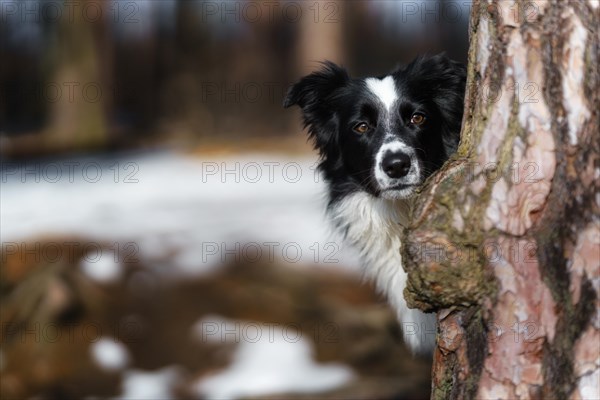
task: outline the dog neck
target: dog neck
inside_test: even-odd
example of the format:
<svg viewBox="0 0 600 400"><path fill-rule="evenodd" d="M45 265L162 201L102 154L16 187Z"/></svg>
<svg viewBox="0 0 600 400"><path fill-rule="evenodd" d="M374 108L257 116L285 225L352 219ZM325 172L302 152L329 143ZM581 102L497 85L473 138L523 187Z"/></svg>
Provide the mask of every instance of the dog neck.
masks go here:
<svg viewBox="0 0 600 400"><path fill-rule="evenodd" d="M379 289L387 293L388 289L384 276L389 275L383 273L382 269L388 269L393 265L402 272L400 249L400 239L403 227L407 226L411 205L410 200L389 200L375 197L365 192L355 192L341 199L333 205L330 213L335 226L340 230L346 240L358 250L364 263L365 273L375 280Z"/></svg>
<svg viewBox="0 0 600 400"><path fill-rule="evenodd" d="M415 309L409 309L404 298L404 291L407 281L407 275L403 269L400 249L402 229L408 225L411 205L411 200L388 200L375 197L365 192L356 192L340 199L330 209L330 214L336 227L344 234L345 239L359 251L365 275L374 281L378 290L385 294L397 313L405 341L414 353L427 354L431 352L435 344L435 314L425 314Z"/></svg>

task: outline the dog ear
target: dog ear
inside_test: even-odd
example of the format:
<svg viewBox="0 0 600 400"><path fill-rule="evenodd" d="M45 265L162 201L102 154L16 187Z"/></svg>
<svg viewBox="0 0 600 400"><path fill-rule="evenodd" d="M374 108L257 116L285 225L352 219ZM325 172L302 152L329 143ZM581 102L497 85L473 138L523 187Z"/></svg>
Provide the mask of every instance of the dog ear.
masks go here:
<svg viewBox="0 0 600 400"><path fill-rule="evenodd" d="M291 86L282 105L286 108L297 104L302 110L304 126L308 128L309 137L313 139L315 146L324 157L328 148L335 146L335 142L338 120L334 103L336 92L347 84L350 78L345 69L329 61L325 61L322 68L318 71L304 77L298 82Z"/></svg>
<svg viewBox="0 0 600 400"><path fill-rule="evenodd" d="M290 87L282 105L286 108L295 105L300 106L303 111L309 111L320 103L324 101L338 88L342 86L350 79L345 69L329 61L322 62L322 69L304 77L301 80Z"/></svg>
<svg viewBox="0 0 600 400"><path fill-rule="evenodd" d="M397 71L405 73L413 73L425 76L435 76L442 77L459 75L465 77L466 77L466 66L448 57L445 52L443 52L436 55L422 55L416 58L405 67L400 67Z"/></svg>
<svg viewBox="0 0 600 400"><path fill-rule="evenodd" d="M462 64L447 57L445 52L434 56L423 56L419 57L409 64L405 69L399 72L410 77L412 82L417 86L415 90L430 97L430 93L424 93L422 88L430 88L434 90L437 98L449 96L454 100L459 99L463 101L466 82L466 67Z"/></svg>

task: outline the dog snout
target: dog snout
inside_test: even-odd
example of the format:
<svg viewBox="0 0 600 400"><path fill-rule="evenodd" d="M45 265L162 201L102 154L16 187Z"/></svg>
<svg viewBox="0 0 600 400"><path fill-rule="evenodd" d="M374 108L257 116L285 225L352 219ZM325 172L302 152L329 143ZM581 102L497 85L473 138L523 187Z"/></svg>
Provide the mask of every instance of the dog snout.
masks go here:
<svg viewBox="0 0 600 400"><path fill-rule="evenodd" d="M386 175L391 178L396 179L402 178L408 174L410 170L411 164L410 158L407 154L398 152L399 153L389 153L383 158L382 163L382 168Z"/></svg>

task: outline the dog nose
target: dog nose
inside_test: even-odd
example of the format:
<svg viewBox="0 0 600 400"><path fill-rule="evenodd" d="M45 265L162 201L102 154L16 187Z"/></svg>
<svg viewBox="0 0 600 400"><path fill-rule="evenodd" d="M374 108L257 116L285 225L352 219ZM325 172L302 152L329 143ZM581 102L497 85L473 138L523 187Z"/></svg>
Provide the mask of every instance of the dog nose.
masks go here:
<svg viewBox="0 0 600 400"><path fill-rule="evenodd" d="M410 157L403 153L391 153L385 157L382 161L382 168L385 173L391 178L397 179L403 177L407 175L410 169Z"/></svg>

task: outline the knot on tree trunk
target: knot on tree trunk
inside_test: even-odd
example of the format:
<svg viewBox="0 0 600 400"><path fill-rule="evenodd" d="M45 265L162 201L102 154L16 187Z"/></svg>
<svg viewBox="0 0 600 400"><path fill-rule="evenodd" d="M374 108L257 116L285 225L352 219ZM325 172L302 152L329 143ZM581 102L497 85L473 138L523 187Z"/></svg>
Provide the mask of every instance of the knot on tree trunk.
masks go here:
<svg viewBox="0 0 600 400"><path fill-rule="evenodd" d="M492 274L486 271L485 264L486 255L485 236L474 227L465 226L465 217L461 213L465 201L465 188L468 183L470 174L467 160L452 159L424 185L412 214L411 223L404 232L402 251L404 267L409 277L405 295L409 306L418 308L424 311L434 311L446 308L468 307L480 303L494 293L495 283Z"/></svg>

